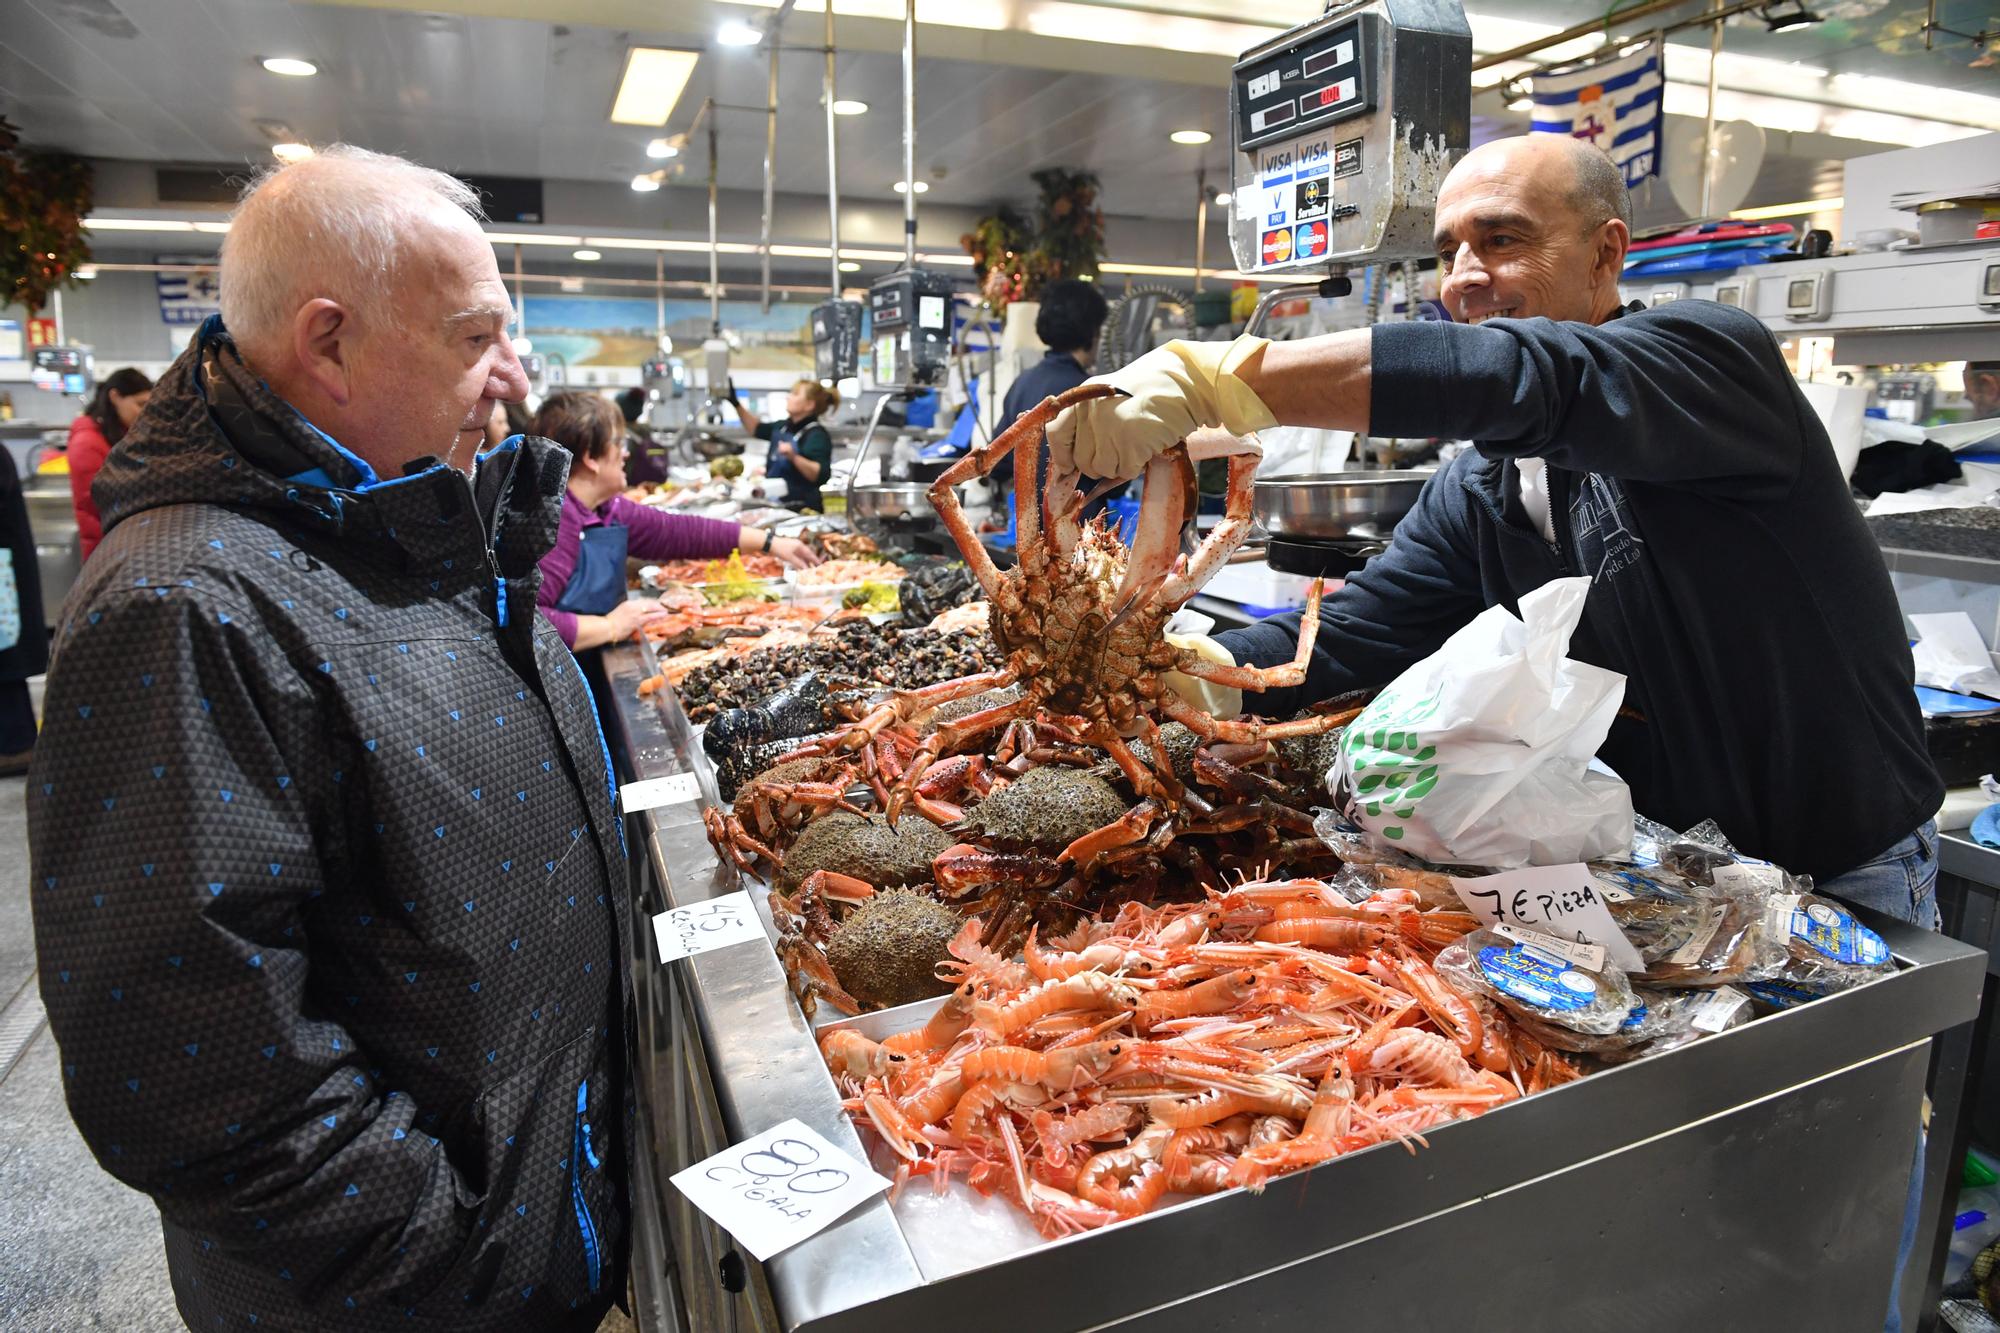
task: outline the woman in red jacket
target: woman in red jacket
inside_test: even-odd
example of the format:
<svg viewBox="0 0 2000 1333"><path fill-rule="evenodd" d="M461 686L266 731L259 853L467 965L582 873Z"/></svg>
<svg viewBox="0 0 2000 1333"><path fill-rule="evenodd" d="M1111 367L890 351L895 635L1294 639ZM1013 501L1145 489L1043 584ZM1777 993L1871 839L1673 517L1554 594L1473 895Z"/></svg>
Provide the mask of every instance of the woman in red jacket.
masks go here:
<svg viewBox="0 0 2000 1333"><path fill-rule="evenodd" d="M91 494L91 484L109 454L143 410L154 386L145 374L129 366L113 373L100 383L88 409L71 424L66 451L74 511L78 525L82 558L87 559L101 537L100 518Z"/></svg>

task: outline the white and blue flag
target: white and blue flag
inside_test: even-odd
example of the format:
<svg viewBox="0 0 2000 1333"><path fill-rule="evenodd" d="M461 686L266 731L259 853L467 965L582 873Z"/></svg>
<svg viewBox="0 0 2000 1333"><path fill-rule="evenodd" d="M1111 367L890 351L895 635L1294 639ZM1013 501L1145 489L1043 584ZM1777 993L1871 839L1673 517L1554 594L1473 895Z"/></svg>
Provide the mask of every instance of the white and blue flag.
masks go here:
<svg viewBox="0 0 2000 1333"><path fill-rule="evenodd" d="M1663 41L1656 39L1616 57L1531 75L1528 82L1533 104L1531 131L1564 134L1593 143L1622 168L1628 187L1660 171L1663 112Z"/></svg>
<svg viewBox="0 0 2000 1333"><path fill-rule="evenodd" d="M201 271L182 270L156 273L156 286L162 321L169 325L197 325L213 314L219 313L219 275L212 266ZM211 257L182 255L163 255L155 257L157 263L179 265L214 264Z"/></svg>

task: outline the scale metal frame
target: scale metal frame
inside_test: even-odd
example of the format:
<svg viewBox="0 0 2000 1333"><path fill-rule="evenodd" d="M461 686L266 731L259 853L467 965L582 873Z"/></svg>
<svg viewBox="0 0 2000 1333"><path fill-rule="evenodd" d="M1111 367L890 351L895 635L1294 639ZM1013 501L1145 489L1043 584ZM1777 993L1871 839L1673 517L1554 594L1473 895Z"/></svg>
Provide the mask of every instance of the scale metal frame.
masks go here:
<svg viewBox="0 0 2000 1333"><path fill-rule="evenodd" d="M815 376L824 383L835 385L858 378L864 309L859 301L833 299L814 307L811 313L811 332L814 349Z"/></svg>
<svg viewBox="0 0 2000 1333"><path fill-rule="evenodd" d="M948 370L952 338L952 312L958 284L952 277L913 265L885 275L870 285L868 305L871 345L868 369L872 388L907 392L941 382Z"/></svg>
<svg viewBox="0 0 2000 1333"><path fill-rule="evenodd" d="M1232 177L1229 236L1237 268L1246 273L1340 272L1354 264L1425 257L1432 253L1432 223L1438 186L1469 145L1472 42L1463 8L1453 0L1362 0L1334 6L1320 17L1246 51L1233 67L1229 95Z"/></svg>

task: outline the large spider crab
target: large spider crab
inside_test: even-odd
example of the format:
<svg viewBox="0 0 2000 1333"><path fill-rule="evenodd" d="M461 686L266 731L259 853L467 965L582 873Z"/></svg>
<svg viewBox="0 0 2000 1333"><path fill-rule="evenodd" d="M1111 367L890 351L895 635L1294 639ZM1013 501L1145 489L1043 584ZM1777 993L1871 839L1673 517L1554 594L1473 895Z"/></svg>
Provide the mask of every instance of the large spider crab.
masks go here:
<svg viewBox="0 0 2000 1333"><path fill-rule="evenodd" d="M1040 494L1032 484L1048 422L1069 406L1118 392L1107 384L1086 384L1042 403L941 475L929 488L929 498L991 604L991 633L1008 656L1005 668L896 694L840 737L839 747L850 751L940 705L1014 683L1019 697L934 727L891 794L887 812L893 821L937 758L1021 719L1048 719L1111 756L1142 800L1089 850L1094 854L1146 839L1159 815L1178 805L1184 792L1158 736L1159 720L1179 721L1205 740L1242 744L1325 732L1345 725L1357 710L1272 722L1216 718L1176 695L1163 678L1172 670L1255 693L1302 683L1318 627L1319 584L1310 591L1295 659L1274 667L1224 666L1172 646L1162 635L1168 619L1224 566L1251 528L1255 446L1228 436L1178 444L1148 464L1139 526L1129 549L1102 519L1083 522L1077 472L1050 465ZM1011 451L1016 457L1018 563L1003 573L977 539L956 498L955 486L988 473ZM1180 552L1181 532L1197 506L1193 458L1228 455L1226 514L1191 556ZM1127 741L1142 738L1151 761L1141 759Z"/></svg>

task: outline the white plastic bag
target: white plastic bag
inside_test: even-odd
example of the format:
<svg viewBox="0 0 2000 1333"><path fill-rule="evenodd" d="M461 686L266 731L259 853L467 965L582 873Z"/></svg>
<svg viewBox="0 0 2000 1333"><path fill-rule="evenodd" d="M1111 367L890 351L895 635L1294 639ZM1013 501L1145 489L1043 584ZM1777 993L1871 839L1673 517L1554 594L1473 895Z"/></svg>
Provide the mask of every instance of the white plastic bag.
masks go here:
<svg viewBox="0 0 2000 1333"><path fill-rule="evenodd" d="M1627 784L1608 773L1587 770L1623 699L1624 676L1563 656L1584 609L1590 579L1580 577L1553 581L1520 598L1520 620L1498 605L1484 611L1427 658L1405 671L1355 719L1343 736L1339 759L1327 775L1328 788L1345 816L1382 844L1436 863L1503 868L1582 861L1627 851L1633 834L1633 809Z"/></svg>

